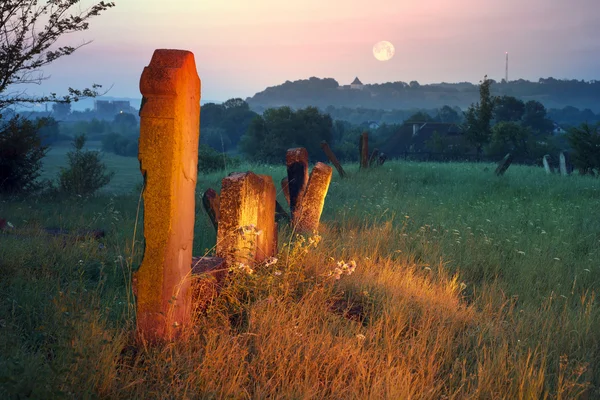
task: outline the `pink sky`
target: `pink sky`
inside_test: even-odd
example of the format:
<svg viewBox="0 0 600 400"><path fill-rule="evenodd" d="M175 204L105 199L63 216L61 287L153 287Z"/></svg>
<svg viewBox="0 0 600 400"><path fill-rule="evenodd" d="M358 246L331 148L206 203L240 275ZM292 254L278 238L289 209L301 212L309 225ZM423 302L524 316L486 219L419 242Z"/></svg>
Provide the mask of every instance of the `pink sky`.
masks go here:
<svg viewBox="0 0 600 400"><path fill-rule="evenodd" d="M94 41L73 55L58 61L44 71L52 77L40 87L31 87L29 93L64 92L67 86L83 87L94 82L113 87L107 95L119 97L139 97L138 85L141 72L156 48L178 48L194 52L202 85L202 99L207 100L225 100L232 97L246 97L287 80L305 79L314 76L335 78L341 84L347 84L357 76L365 83L417 80L421 83L466 81L477 82L485 74L499 80L504 76L504 51L510 52L510 78L536 80L540 77L600 79L600 23L600 4L593 0L286 0L116 0L117 6L91 21L90 30L69 36L68 43L78 43L84 40ZM372 54L373 43L386 39L396 46L395 58L386 62L377 61ZM91 4L93 0L84 0L84 4Z"/></svg>

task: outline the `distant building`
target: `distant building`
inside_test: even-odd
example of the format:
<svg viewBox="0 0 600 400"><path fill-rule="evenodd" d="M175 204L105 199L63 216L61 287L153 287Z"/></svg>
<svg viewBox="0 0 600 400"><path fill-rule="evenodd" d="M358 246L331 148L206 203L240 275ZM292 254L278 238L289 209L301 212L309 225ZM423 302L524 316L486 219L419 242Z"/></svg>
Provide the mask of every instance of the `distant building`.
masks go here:
<svg viewBox="0 0 600 400"><path fill-rule="evenodd" d="M358 77L355 77L354 81L349 85L342 85L338 86L338 89L343 90L352 89L359 90L363 90L365 87Z"/></svg>
<svg viewBox="0 0 600 400"><path fill-rule="evenodd" d="M561 127L561 126L554 122L553 123L553 135L559 135L567 133L567 131Z"/></svg>
<svg viewBox="0 0 600 400"><path fill-rule="evenodd" d="M353 89L361 90L364 89L364 86L357 76L356 78L355 76L355 80L350 84L350 88Z"/></svg>
<svg viewBox="0 0 600 400"><path fill-rule="evenodd" d="M104 100L95 100L94 105L94 110L98 115L99 117L112 119L117 114L122 113L126 113L137 114L137 111L131 106L129 101L116 100L112 101Z"/></svg>

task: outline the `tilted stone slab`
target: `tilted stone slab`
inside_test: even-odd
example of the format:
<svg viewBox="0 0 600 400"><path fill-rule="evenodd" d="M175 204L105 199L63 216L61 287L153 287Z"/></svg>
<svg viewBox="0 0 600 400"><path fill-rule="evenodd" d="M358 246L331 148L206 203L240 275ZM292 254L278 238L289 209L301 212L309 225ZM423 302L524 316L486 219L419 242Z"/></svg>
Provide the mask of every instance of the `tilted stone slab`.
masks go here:
<svg viewBox="0 0 600 400"><path fill-rule="evenodd" d="M202 199L203 206L209 217L216 231L218 228L218 224L220 217L220 199L218 193L214 189L210 188L204 192Z"/></svg>
<svg viewBox="0 0 600 400"><path fill-rule="evenodd" d="M294 148L288 150L286 156L286 162L288 178L289 198L291 217L294 221L297 208L301 206L303 196L307 186L309 177L308 170L308 151L304 148Z"/></svg>
<svg viewBox="0 0 600 400"><path fill-rule="evenodd" d="M190 320L191 294L190 285L192 250L195 213L195 190L197 175L200 103L200 80L197 73L194 56L191 52L178 50L156 50L148 67L144 69L140 82L140 89L143 96L140 127L139 152L140 167L145 181L144 194L144 225L145 249L142 263L136 274L137 298L137 329L142 336L151 341L173 338Z"/></svg>
<svg viewBox="0 0 600 400"><path fill-rule="evenodd" d="M550 155L546 154L543 158L543 165L546 173L549 174L553 174L553 169L550 163Z"/></svg>
<svg viewBox="0 0 600 400"><path fill-rule="evenodd" d="M502 176L506 171L511 164L513 159L512 155L513 154L509 153L499 162L495 171L496 176Z"/></svg>
<svg viewBox="0 0 600 400"><path fill-rule="evenodd" d="M311 172L306 192L303 198L302 208L293 223L296 230L301 233L310 233L318 231L320 220L326 197L332 176L332 168L324 163L318 162Z"/></svg>
<svg viewBox="0 0 600 400"><path fill-rule="evenodd" d="M342 166L337 158L326 141L322 141L321 143L321 147L327 157L337 170L341 178L345 178L346 174Z"/></svg>

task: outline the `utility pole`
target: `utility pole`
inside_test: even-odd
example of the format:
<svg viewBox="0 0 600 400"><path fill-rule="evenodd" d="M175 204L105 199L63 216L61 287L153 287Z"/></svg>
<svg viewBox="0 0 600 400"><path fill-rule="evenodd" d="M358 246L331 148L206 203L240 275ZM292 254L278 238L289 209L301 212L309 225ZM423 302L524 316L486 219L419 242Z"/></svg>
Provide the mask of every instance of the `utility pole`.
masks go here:
<svg viewBox="0 0 600 400"><path fill-rule="evenodd" d="M506 52L506 56L505 73L505 82L508 83L508 52Z"/></svg>

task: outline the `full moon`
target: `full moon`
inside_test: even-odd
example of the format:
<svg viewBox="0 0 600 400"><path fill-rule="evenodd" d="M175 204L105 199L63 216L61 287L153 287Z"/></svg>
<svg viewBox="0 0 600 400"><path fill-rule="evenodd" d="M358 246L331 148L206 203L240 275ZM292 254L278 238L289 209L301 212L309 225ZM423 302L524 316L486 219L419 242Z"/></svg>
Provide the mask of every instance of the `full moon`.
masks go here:
<svg viewBox="0 0 600 400"><path fill-rule="evenodd" d="M373 46L373 54L376 59L380 61L388 61L393 57L395 53L395 49L392 43L388 41L380 41Z"/></svg>

